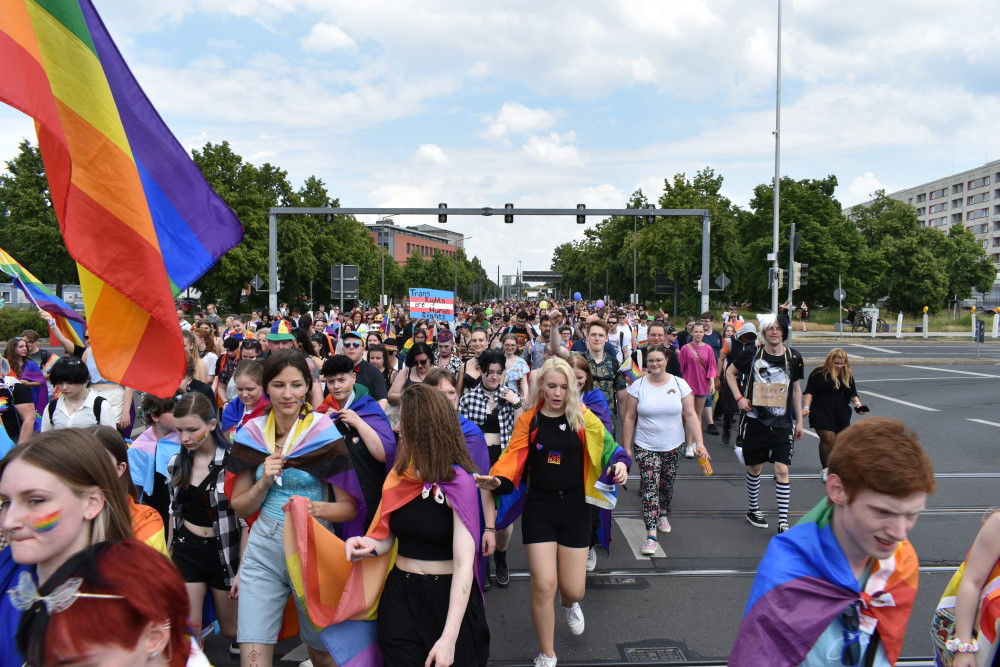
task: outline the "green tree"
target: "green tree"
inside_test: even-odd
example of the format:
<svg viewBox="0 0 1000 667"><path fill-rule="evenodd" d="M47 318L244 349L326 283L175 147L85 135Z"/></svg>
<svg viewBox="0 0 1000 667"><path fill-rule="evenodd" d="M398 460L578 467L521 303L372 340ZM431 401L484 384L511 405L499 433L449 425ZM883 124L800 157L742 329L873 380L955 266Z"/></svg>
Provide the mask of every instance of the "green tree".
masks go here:
<svg viewBox="0 0 1000 667"><path fill-rule="evenodd" d="M959 222L951 227L944 239L942 250L946 265L946 276L948 280L947 292L950 298L960 301L971 297L974 289L980 292L989 291L997 277L997 269L989 260L976 236Z"/></svg>
<svg viewBox="0 0 1000 667"><path fill-rule="evenodd" d="M57 293L61 295L63 282L77 283L79 279L76 265L68 252L52 206L50 190L39 149L25 140L19 144L17 156L6 162L6 173L0 175L0 247L7 251L41 281L56 284Z"/></svg>

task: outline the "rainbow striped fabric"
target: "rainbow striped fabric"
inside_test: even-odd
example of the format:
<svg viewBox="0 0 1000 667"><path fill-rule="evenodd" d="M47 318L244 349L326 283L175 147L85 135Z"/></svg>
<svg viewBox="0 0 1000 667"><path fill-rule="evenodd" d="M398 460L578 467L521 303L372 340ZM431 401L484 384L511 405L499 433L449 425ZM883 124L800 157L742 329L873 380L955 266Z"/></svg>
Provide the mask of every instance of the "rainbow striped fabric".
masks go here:
<svg viewBox="0 0 1000 667"><path fill-rule="evenodd" d="M57 216L69 253L77 261L95 360L104 378L161 396L171 395L184 375L185 357L173 297L202 276L224 253L242 240L242 228L235 215L209 186L182 146L177 142L135 80L89 0L0 0L0 62L4 62L4 75L0 79L0 100L33 117Z"/></svg>
<svg viewBox="0 0 1000 667"><path fill-rule="evenodd" d="M877 618L877 629L890 664L895 664L901 650L907 623L916 597L919 563L912 545L907 541L901 542L892 556L876 562L862 591L841 546L833 534L833 505L825 498L808 513L789 531L773 537L758 568L745 613L728 664L734 667L768 666L789 667L802 663L822 633L850 603L860 600L860 613Z"/></svg>
<svg viewBox="0 0 1000 667"><path fill-rule="evenodd" d="M53 293L32 274L4 250L0 248L0 271L10 276L15 286L23 292L28 299L38 307L50 313L56 321L56 328L71 341L80 346L84 346L84 318L69 305ZM43 371L48 372L56 358L52 356Z"/></svg>

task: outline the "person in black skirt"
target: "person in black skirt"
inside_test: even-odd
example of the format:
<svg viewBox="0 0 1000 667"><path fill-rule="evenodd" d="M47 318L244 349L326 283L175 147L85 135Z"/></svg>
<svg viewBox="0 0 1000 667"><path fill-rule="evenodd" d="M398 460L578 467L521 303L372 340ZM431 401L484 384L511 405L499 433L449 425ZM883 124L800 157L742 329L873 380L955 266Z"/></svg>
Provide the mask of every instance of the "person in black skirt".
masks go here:
<svg viewBox="0 0 1000 667"><path fill-rule="evenodd" d="M859 400L855 382L846 351L840 348L836 348L830 351L823 364L814 369L810 374L803 395L803 416L808 415L811 426L819 437L819 453L825 481L828 460L835 443L837 434L849 426L851 418L851 406L860 414L869 410Z"/></svg>
<svg viewBox="0 0 1000 667"><path fill-rule="evenodd" d="M473 476L476 470L451 403L435 387L417 382L402 391L399 441L395 464L383 488L382 504L367 535L349 538L345 543L346 558L353 561L390 553L394 542L398 545L395 563L387 576L378 609L377 640L385 664L397 667L422 667L426 665L484 667L488 662L490 637L480 587L476 584L476 555L480 532L478 494Z"/></svg>

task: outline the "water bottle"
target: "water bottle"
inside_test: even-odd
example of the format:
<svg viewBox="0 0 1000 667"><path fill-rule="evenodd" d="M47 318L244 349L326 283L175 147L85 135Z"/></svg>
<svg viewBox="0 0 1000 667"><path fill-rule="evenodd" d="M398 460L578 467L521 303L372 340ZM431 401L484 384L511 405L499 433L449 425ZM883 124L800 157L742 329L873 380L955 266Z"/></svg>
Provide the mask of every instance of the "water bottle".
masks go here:
<svg viewBox="0 0 1000 667"><path fill-rule="evenodd" d="M705 455L700 455L697 460L702 470L704 476L710 476L714 473L710 459Z"/></svg>

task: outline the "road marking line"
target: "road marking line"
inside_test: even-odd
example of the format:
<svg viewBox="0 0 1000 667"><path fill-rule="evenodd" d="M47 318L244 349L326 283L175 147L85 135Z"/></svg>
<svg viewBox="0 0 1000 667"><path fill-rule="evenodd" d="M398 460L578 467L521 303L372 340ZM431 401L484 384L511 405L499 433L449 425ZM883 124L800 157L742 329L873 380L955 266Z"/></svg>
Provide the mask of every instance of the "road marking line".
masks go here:
<svg viewBox="0 0 1000 667"><path fill-rule="evenodd" d="M633 519L620 517L615 519L636 559L637 560L648 561L650 556L641 554L641 547L648 536L643 519ZM658 542L657 550L653 555L657 557L666 557L662 547ZM664 534L661 533L657 535L658 539Z"/></svg>
<svg viewBox="0 0 1000 667"><path fill-rule="evenodd" d="M813 437L819 438L818 434L808 429L803 428L804 433L809 435Z"/></svg>
<svg viewBox="0 0 1000 667"><path fill-rule="evenodd" d="M975 419L969 418L968 421L970 421L987 425L995 426L996 427L1000 427L1000 423L988 421L987 420Z"/></svg>
<svg viewBox="0 0 1000 667"><path fill-rule="evenodd" d="M868 391L859 391L858 394L865 394L886 400L922 410L936 412L941 410L912 403L898 399Z"/></svg>
<svg viewBox="0 0 1000 667"><path fill-rule="evenodd" d="M849 345L852 347L858 347L886 353L891 354L901 354L901 351L892 350L884 348L860 344L853 343Z"/></svg>
<svg viewBox="0 0 1000 667"><path fill-rule="evenodd" d="M864 384L883 382L930 381L939 381L947 379L949 380L953 379L966 381L970 381L974 379L997 379L997 376L969 377L948 377L936 376L934 377L920 377L898 378L883 378L869 379L867 378L863 380Z"/></svg>
<svg viewBox="0 0 1000 667"><path fill-rule="evenodd" d="M1000 375L993 375L989 374L966 371L932 367L927 367L915 365L904 365L903 367L925 370L931 370L935 371L967 375L981 377L999 379Z"/></svg>
<svg viewBox="0 0 1000 667"><path fill-rule="evenodd" d="M848 358L851 359L858 359L862 360L866 358L865 357L848 351Z"/></svg>

